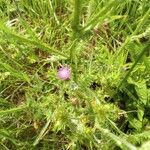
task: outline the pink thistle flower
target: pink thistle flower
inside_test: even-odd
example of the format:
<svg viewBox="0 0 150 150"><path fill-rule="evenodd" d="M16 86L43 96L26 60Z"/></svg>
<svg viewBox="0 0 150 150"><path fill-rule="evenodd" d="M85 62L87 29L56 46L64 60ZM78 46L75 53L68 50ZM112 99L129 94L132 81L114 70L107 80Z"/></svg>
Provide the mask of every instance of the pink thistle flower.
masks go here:
<svg viewBox="0 0 150 150"><path fill-rule="evenodd" d="M57 74L59 79L64 80L69 80L71 75L70 68L68 67L62 66L62 67L58 69L58 74Z"/></svg>

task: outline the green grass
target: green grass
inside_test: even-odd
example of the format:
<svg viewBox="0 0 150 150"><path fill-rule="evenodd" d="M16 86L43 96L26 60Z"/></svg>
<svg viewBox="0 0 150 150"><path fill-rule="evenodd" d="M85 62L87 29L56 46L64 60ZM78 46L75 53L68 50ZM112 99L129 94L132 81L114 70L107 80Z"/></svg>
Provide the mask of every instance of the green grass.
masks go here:
<svg viewBox="0 0 150 150"><path fill-rule="evenodd" d="M0 104L0 150L95 150L149 150L150 144L150 0L42 0L0 0ZM58 79L57 74L58 68L64 64L71 68L71 80L65 81Z"/></svg>

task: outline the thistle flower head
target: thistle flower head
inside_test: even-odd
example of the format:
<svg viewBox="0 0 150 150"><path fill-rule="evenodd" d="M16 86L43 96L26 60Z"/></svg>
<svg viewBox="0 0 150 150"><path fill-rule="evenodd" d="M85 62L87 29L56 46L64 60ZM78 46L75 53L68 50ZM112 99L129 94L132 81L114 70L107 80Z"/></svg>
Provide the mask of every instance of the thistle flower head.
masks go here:
<svg viewBox="0 0 150 150"><path fill-rule="evenodd" d="M69 80L70 79L71 71L70 73L70 68L65 66L62 66L62 67L58 69L58 78L62 80Z"/></svg>

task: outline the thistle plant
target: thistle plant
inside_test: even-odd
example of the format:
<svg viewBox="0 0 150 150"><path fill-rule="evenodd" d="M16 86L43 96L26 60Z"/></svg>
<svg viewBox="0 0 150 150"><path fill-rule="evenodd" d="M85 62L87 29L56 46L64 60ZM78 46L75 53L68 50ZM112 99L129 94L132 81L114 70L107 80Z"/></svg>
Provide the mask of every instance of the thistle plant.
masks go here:
<svg viewBox="0 0 150 150"><path fill-rule="evenodd" d="M150 55L149 51L150 43L150 0L125 0L123 1L117 0L25 0L19 1L1 0L0 3L0 103L0 150L24 150L28 149L57 150L118 150L149 150L150 132L150 72Z"/></svg>

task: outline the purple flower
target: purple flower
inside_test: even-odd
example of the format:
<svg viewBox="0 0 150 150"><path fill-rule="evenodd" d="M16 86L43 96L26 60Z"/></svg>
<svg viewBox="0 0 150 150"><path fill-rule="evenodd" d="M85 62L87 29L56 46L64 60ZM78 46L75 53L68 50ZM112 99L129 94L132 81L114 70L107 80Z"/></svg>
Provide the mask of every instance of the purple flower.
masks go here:
<svg viewBox="0 0 150 150"><path fill-rule="evenodd" d="M70 68L68 67L62 66L62 67L58 69L58 78L62 80L69 80L70 79L71 71L70 73Z"/></svg>

